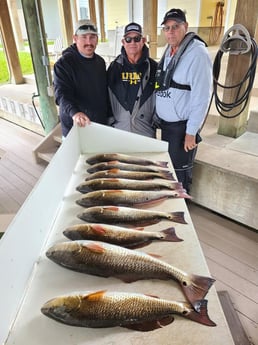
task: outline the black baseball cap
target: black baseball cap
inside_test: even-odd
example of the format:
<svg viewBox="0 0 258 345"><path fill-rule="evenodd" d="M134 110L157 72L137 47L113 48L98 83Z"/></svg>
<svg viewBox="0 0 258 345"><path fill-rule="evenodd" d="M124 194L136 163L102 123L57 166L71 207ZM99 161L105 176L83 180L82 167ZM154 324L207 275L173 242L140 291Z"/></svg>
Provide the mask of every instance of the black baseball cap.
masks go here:
<svg viewBox="0 0 258 345"><path fill-rule="evenodd" d="M186 22L186 18L185 14L181 9L177 9L173 8L174 9L171 9L167 12L166 13L161 24L162 25L168 20L174 20L179 23L184 22Z"/></svg>
<svg viewBox="0 0 258 345"><path fill-rule="evenodd" d="M125 26L124 32L124 36L125 36L131 32L135 32L139 34L140 35L142 35L142 29L141 25L140 25L136 23L132 22Z"/></svg>

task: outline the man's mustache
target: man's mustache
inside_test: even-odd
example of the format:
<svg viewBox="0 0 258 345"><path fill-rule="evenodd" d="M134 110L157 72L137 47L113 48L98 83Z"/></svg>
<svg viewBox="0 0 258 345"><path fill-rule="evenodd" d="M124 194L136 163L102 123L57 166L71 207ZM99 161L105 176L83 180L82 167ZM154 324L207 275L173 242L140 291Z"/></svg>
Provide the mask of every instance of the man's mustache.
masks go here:
<svg viewBox="0 0 258 345"><path fill-rule="evenodd" d="M94 48L94 45L90 44L86 44L85 43L84 48Z"/></svg>

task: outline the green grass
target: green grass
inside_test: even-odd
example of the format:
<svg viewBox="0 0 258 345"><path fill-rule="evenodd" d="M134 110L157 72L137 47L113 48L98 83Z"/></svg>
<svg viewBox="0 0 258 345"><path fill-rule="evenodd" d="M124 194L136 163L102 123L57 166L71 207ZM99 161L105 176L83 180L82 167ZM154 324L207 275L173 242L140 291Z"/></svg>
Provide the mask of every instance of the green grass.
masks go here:
<svg viewBox="0 0 258 345"><path fill-rule="evenodd" d="M29 52L18 52L20 62L23 76L24 75L28 74L32 74L34 73L31 55ZM0 84L8 83L10 80L10 76L6 57L3 51L4 50L0 50ZM48 41L47 44L49 45L53 45L55 41ZM28 42L24 42L24 46L28 46ZM0 44L0 48L2 48L2 44Z"/></svg>
<svg viewBox="0 0 258 345"><path fill-rule="evenodd" d="M31 57L31 54L27 52L20 52L18 53L22 71L23 76L24 75L29 74L34 74L32 61ZM6 57L3 51L0 51L0 67L1 65L0 74L0 84L7 83L10 81L10 76Z"/></svg>

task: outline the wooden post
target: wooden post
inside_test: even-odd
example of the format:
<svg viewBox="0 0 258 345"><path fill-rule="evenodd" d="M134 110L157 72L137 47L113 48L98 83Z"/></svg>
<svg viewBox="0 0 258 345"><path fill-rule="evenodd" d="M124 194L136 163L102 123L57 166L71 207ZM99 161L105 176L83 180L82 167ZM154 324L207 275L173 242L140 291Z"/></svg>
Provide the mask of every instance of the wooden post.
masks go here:
<svg viewBox="0 0 258 345"><path fill-rule="evenodd" d="M149 45L150 52L150 56L155 59L156 57L157 59L157 0L144 0L143 3L143 29L144 33L147 38Z"/></svg>
<svg viewBox="0 0 258 345"><path fill-rule="evenodd" d="M17 50L14 37L10 16L8 8L7 1L5 0L0 0L0 30L2 34L3 45L4 45L6 55L10 73L11 83L20 84L24 83L24 79L22 73L21 67Z"/></svg>
<svg viewBox="0 0 258 345"><path fill-rule="evenodd" d="M73 32L74 34L73 26L72 15L71 11L70 0L60 0L58 1L59 11L59 15L61 19L62 37L64 48L70 46L73 42Z"/></svg>
<svg viewBox="0 0 258 345"><path fill-rule="evenodd" d="M236 138L245 132L247 124L249 105L249 101L244 111L238 116L233 118L229 118L241 110L242 106L236 107L225 114L226 118L220 116L218 134ZM247 29L251 37L254 37L257 23L258 5L258 0L248 0L244 1L238 0L237 3L235 15L234 24L241 24ZM240 55L229 55L228 60L225 85L230 86L236 85L242 81L250 65L251 53ZM228 104L233 103L236 98L237 88L232 89L225 89L223 95L222 101ZM241 95L243 94L247 86L247 82L243 87Z"/></svg>
<svg viewBox="0 0 258 345"><path fill-rule="evenodd" d="M42 10L40 0L30 1L32 0L21 0L22 4L25 21L28 37L31 52L35 75L39 96L40 107L42 116L42 120L45 128L44 129L47 134L55 127L58 122L57 111L54 99L52 83L52 78L49 63L47 45L45 31L42 14Z"/></svg>
<svg viewBox="0 0 258 345"><path fill-rule="evenodd" d="M90 19L95 25L97 24L96 11L95 4L95 0L89 0L89 5L90 15Z"/></svg>
<svg viewBox="0 0 258 345"><path fill-rule="evenodd" d="M100 34L101 42L105 42L106 38L104 26L104 5L103 0L99 0L98 2L99 6L99 14L100 30Z"/></svg>
<svg viewBox="0 0 258 345"><path fill-rule="evenodd" d="M17 4L16 0L8 0L8 5L10 13L11 19L13 26L14 34L17 48L21 51L22 50L24 50L24 42L22 36L21 28L19 20L17 8Z"/></svg>

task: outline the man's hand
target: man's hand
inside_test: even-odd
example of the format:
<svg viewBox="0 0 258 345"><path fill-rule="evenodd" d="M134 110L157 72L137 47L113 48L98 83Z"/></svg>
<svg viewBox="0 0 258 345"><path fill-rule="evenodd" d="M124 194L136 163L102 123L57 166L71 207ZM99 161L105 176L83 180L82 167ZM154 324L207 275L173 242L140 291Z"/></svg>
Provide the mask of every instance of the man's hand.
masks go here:
<svg viewBox="0 0 258 345"><path fill-rule="evenodd" d="M90 119L88 118L86 114L82 112L77 112L79 113L74 114L72 118L73 118L74 124L76 124L81 127L85 127L86 125L90 125L91 123Z"/></svg>
<svg viewBox="0 0 258 345"><path fill-rule="evenodd" d="M185 138L184 145L184 149L187 153L190 149L191 150L197 147L196 140L196 136L194 135L190 135L186 133Z"/></svg>

